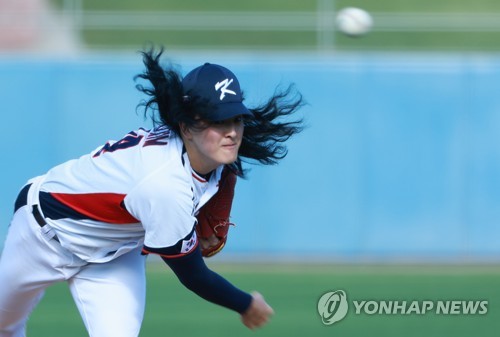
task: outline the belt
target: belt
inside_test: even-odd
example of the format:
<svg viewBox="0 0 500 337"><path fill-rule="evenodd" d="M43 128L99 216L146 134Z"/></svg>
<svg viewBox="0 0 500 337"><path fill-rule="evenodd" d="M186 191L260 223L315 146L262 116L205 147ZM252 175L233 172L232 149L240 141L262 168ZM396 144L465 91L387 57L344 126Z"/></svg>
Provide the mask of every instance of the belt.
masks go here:
<svg viewBox="0 0 500 337"><path fill-rule="evenodd" d="M13 211L17 211L19 208L27 205L27 198L29 190L31 186L31 184L29 184L23 187L23 188L20 192L15 202L15 210ZM47 223L41 213L39 207L39 205L33 205L32 208L32 214L39 226L43 228ZM59 241L59 239L54 234L53 238L54 240Z"/></svg>
<svg viewBox="0 0 500 337"><path fill-rule="evenodd" d="M39 209L38 205L33 205L32 209L32 213L36 221L40 226L40 227L44 227L47 223L43 217Z"/></svg>

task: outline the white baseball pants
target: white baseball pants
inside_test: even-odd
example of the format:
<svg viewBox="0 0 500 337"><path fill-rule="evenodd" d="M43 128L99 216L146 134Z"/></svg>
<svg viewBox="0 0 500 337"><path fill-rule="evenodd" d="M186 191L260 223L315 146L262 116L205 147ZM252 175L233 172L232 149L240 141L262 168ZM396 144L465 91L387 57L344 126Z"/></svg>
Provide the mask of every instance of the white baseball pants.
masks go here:
<svg viewBox="0 0 500 337"><path fill-rule="evenodd" d="M67 250L61 247L57 241L50 237L44 236L44 231L34 219L29 206L23 206L15 213L8 232L3 252L0 258L0 337L24 337L26 333L26 323L31 312L41 299L47 287L57 282L67 281L72 294L90 337L133 337L138 336L143 317L145 304L145 258L137 249L106 263L98 264L90 264L80 259Z"/></svg>

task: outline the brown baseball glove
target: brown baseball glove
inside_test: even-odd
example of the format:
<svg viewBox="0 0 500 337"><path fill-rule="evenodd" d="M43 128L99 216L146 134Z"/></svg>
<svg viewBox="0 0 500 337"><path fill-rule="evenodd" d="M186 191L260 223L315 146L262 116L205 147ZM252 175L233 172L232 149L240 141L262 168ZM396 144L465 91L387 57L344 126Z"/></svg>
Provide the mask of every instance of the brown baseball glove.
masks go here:
<svg viewBox="0 0 500 337"><path fill-rule="evenodd" d="M225 167L222 172L218 191L200 210L196 217L198 221L196 228L197 237L199 237L203 257L210 257L221 251L225 245L227 238L229 226L234 225L230 221L230 215L237 176L229 169Z"/></svg>

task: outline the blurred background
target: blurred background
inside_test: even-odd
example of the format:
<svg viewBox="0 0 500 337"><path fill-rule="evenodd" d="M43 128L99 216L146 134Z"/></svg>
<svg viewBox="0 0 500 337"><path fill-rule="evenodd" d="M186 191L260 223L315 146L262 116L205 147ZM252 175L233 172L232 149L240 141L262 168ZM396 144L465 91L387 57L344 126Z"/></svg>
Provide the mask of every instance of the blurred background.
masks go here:
<svg viewBox="0 0 500 337"><path fill-rule="evenodd" d="M83 154L138 127L151 125L137 105L143 98L137 91L132 77L143 70L139 51L151 44L166 46L165 59L177 64L184 73L205 62L224 64L238 75L250 106L264 101L277 87L294 83L309 104L301 112L309 128L289 142L289 155L276 167L250 166L249 180L239 180L232 218L238 226L231 229L225 252L212 260L216 268L231 272L232 263L272 264L285 275L304 275L292 288L313 289L299 306L308 316L289 313L270 335L305 333L330 336L335 332L358 336L371 332L432 336L454 331L455 335L474 333L481 327L483 337L498 331L498 291L500 251L500 97L497 92L500 79L500 2L492 0L410 0L222 1L194 1L0 0L0 83L3 167L1 176L0 213L0 240L5 236L17 192L26 180L61 162ZM423 297L444 294L446 289L456 289L448 295L453 298L464 296L464 290L483 289L477 296L491 300L489 316L480 320L450 321L444 318L436 329L429 328L429 319L395 322L364 317L363 323L324 328L315 313L316 300L346 274L353 276L341 284L359 297ZM349 5L369 10L375 22L372 32L353 39L336 31L335 12ZM428 270L427 288L411 291L416 285L401 281L398 270L412 279ZM324 283L308 284L311 263ZM386 276L378 293L372 281L381 275ZM459 274L467 281L460 286L450 287ZM282 298L283 311L294 307L291 301ZM292 321L299 322L289 330L278 330ZM360 274L365 276L366 283L358 284ZM394 293L398 286L408 290Z"/></svg>

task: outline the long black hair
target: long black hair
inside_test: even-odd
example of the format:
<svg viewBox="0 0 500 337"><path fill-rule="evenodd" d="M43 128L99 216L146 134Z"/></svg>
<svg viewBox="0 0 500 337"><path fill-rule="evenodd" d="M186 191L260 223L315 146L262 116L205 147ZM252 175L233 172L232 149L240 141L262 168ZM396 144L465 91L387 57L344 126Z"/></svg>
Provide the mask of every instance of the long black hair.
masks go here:
<svg viewBox="0 0 500 337"><path fill-rule="evenodd" d="M277 163L287 155L288 151L285 142L292 136L302 131L304 127L302 118L294 118L296 113L304 104L303 96L291 85L284 89L277 89L266 102L256 107L248 108L255 116L244 119L244 129L243 138L237 161L231 167L239 176L243 177L242 161L251 162L256 162L267 165ZM153 47L148 50L141 52L146 70L133 79L142 79L150 82L151 87L146 87L140 84L135 85L137 89L147 95L148 99L141 102L138 107L144 107L144 115L151 118L154 125L166 125L173 131L180 135L180 123L184 123L189 128L193 128L199 125L199 120L206 120L212 107L208 102L196 97L186 98L182 85L182 77L177 69L171 64L160 66L160 58L163 53L163 48L156 52Z"/></svg>

